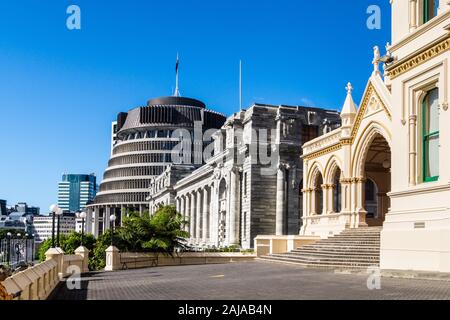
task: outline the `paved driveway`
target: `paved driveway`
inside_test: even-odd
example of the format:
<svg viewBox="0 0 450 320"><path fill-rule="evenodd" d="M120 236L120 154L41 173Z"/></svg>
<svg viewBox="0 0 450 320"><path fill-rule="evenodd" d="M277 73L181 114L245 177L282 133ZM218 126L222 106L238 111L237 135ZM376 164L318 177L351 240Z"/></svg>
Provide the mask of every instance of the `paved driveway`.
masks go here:
<svg viewBox="0 0 450 320"><path fill-rule="evenodd" d="M272 299L276 300L323 299L359 299L363 300L382 299L450 299L450 282L440 281L381 278L381 290L368 290L367 285L367 275L350 275L312 269L305 269L298 266L257 261L230 264L165 267L121 271L108 273L104 272L94 273L82 278L81 290L68 290L65 284L58 287L53 295L52 299L87 300L120 300L124 299L139 300L214 300L218 299L229 300L259 300Z"/></svg>

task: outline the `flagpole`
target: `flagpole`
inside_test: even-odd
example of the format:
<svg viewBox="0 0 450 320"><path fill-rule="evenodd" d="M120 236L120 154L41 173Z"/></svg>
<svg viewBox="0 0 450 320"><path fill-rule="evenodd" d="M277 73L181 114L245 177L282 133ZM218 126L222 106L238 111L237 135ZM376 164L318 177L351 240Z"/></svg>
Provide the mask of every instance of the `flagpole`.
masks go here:
<svg viewBox="0 0 450 320"><path fill-rule="evenodd" d="M239 101L240 111L242 111L242 60L240 60L239 67Z"/></svg>
<svg viewBox="0 0 450 320"><path fill-rule="evenodd" d="M179 87L179 78L178 74L179 62L179 56L177 52L176 70L176 85L175 89L174 94L175 97L179 97L180 96Z"/></svg>

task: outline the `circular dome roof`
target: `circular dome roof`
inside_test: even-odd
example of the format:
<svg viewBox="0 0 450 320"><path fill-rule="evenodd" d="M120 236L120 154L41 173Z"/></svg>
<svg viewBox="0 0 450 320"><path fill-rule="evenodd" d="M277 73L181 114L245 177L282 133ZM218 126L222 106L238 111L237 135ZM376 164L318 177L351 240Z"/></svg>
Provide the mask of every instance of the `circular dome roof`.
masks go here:
<svg viewBox="0 0 450 320"><path fill-rule="evenodd" d="M147 104L149 106L162 106L166 105L166 106L170 105L177 106L192 106L201 108L205 108L206 107L204 103L198 100L190 98L180 97L171 96L169 97L162 97L149 100Z"/></svg>

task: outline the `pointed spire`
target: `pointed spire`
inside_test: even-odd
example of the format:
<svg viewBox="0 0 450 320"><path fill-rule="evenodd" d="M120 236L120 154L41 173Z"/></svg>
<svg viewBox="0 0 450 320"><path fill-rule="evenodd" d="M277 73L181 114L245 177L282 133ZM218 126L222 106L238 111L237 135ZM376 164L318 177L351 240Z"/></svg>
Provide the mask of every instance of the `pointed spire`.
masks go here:
<svg viewBox="0 0 450 320"><path fill-rule="evenodd" d="M349 82L347 85L346 89L347 91L347 96L345 101L341 112L341 116L344 115L351 115L356 114L357 110L356 111L356 106L355 104L352 96L353 88L352 84Z"/></svg>

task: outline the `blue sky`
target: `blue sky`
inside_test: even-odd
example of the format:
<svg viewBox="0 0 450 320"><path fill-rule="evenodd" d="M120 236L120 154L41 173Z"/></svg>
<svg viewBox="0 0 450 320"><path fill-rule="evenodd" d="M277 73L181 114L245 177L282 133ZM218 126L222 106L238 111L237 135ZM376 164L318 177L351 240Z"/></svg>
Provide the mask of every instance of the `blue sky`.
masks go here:
<svg viewBox="0 0 450 320"><path fill-rule="evenodd" d="M39 206L44 213L57 197L57 183L63 173L96 173L100 181L110 153L110 125L118 113L144 104L149 98L170 95L174 86L174 70L176 54L180 54L180 90L182 95L202 100L211 108L229 115L238 109L238 61L242 58L244 65L244 106L253 102L294 105L311 105L339 110L345 98L345 85L350 80L355 88L355 99L359 101L371 71L372 49L375 44L383 48L390 39L390 9L388 0L313 1L295 0L258 1L216 0L179 0L169 1L51 0L29 1L1 1L0 9L0 199L6 199L10 205L20 201ZM377 4L382 8L382 30L369 30L366 26L368 5ZM81 30L69 31L66 27L66 8L74 3L81 8Z"/></svg>

